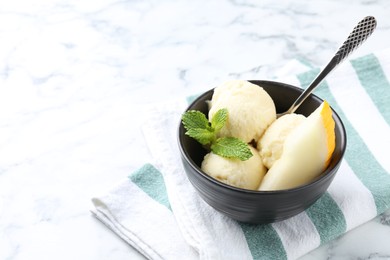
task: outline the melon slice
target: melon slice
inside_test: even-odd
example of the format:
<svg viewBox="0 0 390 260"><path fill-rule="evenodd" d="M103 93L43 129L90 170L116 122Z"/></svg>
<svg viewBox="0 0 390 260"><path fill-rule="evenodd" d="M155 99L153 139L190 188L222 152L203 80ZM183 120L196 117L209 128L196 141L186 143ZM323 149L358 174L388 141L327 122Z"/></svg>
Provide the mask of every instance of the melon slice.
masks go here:
<svg viewBox="0 0 390 260"><path fill-rule="evenodd" d="M328 103L325 100L321 105L286 137L283 147L283 151L280 158L274 162L271 168L269 169L260 185L259 190L278 190L294 188L311 182L323 172L329 164L335 147L335 123L332 117L332 111Z"/></svg>

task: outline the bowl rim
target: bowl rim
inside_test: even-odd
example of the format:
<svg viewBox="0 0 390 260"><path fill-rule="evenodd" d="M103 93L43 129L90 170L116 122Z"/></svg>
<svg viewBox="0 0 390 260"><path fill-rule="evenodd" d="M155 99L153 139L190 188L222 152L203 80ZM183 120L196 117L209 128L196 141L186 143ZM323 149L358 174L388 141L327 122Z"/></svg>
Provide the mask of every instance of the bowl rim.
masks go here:
<svg viewBox="0 0 390 260"><path fill-rule="evenodd" d="M341 134L342 138L341 139L340 160L331 167L330 165L313 181L309 183L301 185L297 187L287 189L279 190L263 191L246 189L233 186L222 182L214 178L203 172L200 168L190 157L188 153L184 150L182 142L182 137L180 134L180 130L182 127L182 123L181 118L177 130L177 141L179 149L183 159L202 177L207 180L210 181L218 186L241 193L258 194L285 194L294 192L298 192L306 189L311 186L313 186L320 182L324 181L336 174L337 171L333 171L342 161L346 150L347 140L347 136L345 127L343 122L340 117L331 105L332 115L336 125L340 125ZM292 85L281 82L276 81L264 80L246 80L261 87L258 83L264 82L266 84L275 84L280 85L287 88L291 88L301 92L303 89ZM186 108L183 112L184 113L189 110L194 103L197 102L214 91L215 88L210 88L212 89L207 90L194 99ZM308 98L313 98L319 101L323 102L324 100L320 98L315 94L311 93ZM182 136L185 136L184 132ZM331 162L334 160L332 158Z"/></svg>

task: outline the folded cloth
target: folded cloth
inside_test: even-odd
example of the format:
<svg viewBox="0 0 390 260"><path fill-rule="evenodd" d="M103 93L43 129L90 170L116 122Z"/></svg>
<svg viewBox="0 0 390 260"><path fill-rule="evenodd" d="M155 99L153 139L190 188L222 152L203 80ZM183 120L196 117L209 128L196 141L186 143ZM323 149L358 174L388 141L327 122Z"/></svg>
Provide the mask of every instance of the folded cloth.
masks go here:
<svg viewBox="0 0 390 260"><path fill-rule="evenodd" d="M252 225L237 222L214 210L199 197L187 179L181 164L176 138L177 130L181 115L186 107L184 102L161 104L151 109L149 117L143 129L147 143L155 160L154 166L147 164L125 181L105 195L93 199L94 211L97 217L121 237L151 259L295 259L384 212L390 208L390 163L386 150L390 145L390 64L390 50L386 50L354 59L339 67L314 93L326 100L338 112L346 127L348 142L345 157L333 182L326 193L318 201L305 211L284 221L265 225ZM299 86L307 86L320 70L314 69L282 81Z"/></svg>
<svg viewBox="0 0 390 260"><path fill-rule="evenodd" d="M132 174L130 180L124 180L107 193L92 199L95 208L92 212L98 219L125 241L131 245L149 259L179 259L184 255L191 259L196 259L196 252L185 242L177 225L174 217L171 211L164 183L162 176L153 166L148 164Z"/></svg>

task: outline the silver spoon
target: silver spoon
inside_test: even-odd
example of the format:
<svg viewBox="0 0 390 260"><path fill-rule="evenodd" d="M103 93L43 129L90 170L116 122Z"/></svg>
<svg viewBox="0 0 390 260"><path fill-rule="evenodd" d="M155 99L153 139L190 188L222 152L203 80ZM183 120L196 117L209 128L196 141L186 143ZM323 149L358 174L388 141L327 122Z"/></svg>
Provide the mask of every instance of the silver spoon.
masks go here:
<svg viewBox="0 0 390 260"><path fill-rule="evenodd" d="M322 70L312 82L301 94L288 110L286 112L277 114L278 118L286 114L294 113L296 110L304 101L310 94L323 80L335 67L343 61L358 47L370 36L376 27L377 23L375 18L371 16L367 16L357 24L357 25L350 34L347 39L324 69Z"/></svg>

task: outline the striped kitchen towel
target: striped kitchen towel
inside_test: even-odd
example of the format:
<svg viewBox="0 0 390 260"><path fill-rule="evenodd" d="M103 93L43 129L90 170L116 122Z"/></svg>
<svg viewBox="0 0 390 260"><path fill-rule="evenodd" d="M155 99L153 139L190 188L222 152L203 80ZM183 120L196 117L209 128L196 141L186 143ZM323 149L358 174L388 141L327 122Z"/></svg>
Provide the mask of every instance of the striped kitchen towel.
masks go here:
<svg viewBox="0 0 390 260"><path fill-rule="evenodd" d="M108 193L93 199L95 215L106 225L150 259L296 259L313 249L333 239L382 213L390 208L390 163L387 150L390 144L390 49L344 62L314 93L327 101L338 112L345 125L348 138L347 150L341 166L333 182L324 196L308 209L300 214L284 221L265 225L250 225L237 222L217 212L200 199L186 177L182 168L176 140L176 133L181 116L186 106L185 102L162 104L153 108L144 128L146 141L155 160L154 165L146 165ZM283 81L292 85L307 86L319 71L314 69Z"/></svg>

